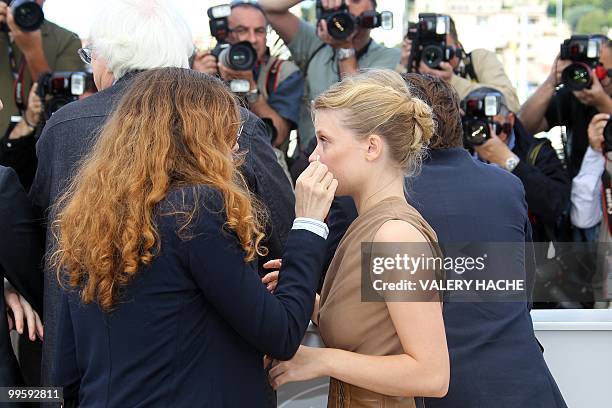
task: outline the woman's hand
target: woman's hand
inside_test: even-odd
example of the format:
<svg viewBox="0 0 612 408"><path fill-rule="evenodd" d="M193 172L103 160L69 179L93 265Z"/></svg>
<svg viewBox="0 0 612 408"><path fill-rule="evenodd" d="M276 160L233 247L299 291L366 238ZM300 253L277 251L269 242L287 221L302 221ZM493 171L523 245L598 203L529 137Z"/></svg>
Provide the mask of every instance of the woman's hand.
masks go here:
<svg viewBox="0 0 612 408"><path fill-rule="evenodd" d="M300 346L296 354L291 360L283 362L275 360L272 363L272 367L269 373L269 380L271 385L275 390L285 383L299 381L304 381L320 377L325 375L325 360L323 356L326 351L326 348L320 348L304 346Z"/></svg>
<svg viewBox="0 0 612 408"><path fill-rule="evenodd" d="M326 166L318 161L313 161L296 181L295 196L296 194L296 217L301 217L324 221L329 211L338 183Z"/></svg>
<svg viewBox="0 0 612 408"><path fill-rule="evenodd" d="M267 274L262 278L262 283L264 283L269 291L273 293L277 286L278 282L279 275L279 271L282 265L282 259L275 259L267 262L263 265L264 269L275 269L274 271Z"/></svg>
<svg viewBox="0 0 612 408"><path fill-rule="evenodd" d="M36 334L42 341L44 334L43 326L39 316L25 299L10 286L6 285L4 289L4 293L7 310L11 310L15 320L14 322L9 318L9 330L13 330L13 323L15 328L20 335L24 333L24 322L27 322L29 338L33 342L36 338Z"/></svg>

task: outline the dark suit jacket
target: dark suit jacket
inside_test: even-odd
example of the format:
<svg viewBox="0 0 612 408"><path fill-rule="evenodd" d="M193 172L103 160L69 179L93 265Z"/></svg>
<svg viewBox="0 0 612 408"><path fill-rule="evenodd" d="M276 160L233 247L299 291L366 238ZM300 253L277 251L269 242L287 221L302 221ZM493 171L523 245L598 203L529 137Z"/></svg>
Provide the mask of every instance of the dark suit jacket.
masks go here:
<svg viewBox="0 0 612 408"><path fill-rule="evenodd" d="M563 165L556 152L548 139L537 139L527 132L517 118L514 129L515 145L512 151L521 159L513 172L522 182L525 189L527 205L531 216L533 236L533 242L547 242L553 240L563 240L563 236L558 232L556 236L550 236L557 231L559 225L568 214L570 205L570 198L571 182ZM535 159L535 163L531 163L529 156L539 144L539 150Z"/></svg>
<svg viewBox="0 0 612 408"><path fill-rule="evenodd" d="M80 101L69 104L57 111L47 123L37 144L38 167L30 193L33 202L39 211L43 212L49 221L53 217L48 211L65 188L75 170L80 159L89 152L100 130L125 92L135 73L129 73L111 87ZM269 211L271 222L267 230L269 238L265 244L270 249L268 258L279 258L294 218L294 198L290 183L278 163L268 140L265 127L259 119L243 108L242 113L244 125L240 141L241 151L248 150L242 170L250 189L263 203ZM58 308L60 295L58 285L52 273L45 273L45 339L43 346L42 379L43 384L49 384L50 365L55 344L55 336ZM47 250L52 249L55 242L48 229L47 238Z"/></svg>
<svg viewBox="0 0 612 408"><path fill-rule="evenodd" d="M236 236L223 229L226 219L221 195L210 187L176 189L160 205L160 214L171 214L156 217L161 239L161 251L148 267L143 267L122 291L121 299L112 312L105 313L95 304L83 305L77 292L63 296L61 315L59 320L56 358L53 383L65 387L65 398L77 394L82 407L126 407L149 406L186 407L262 407L266 405L266 378L263 365L263 354L282 360L290 359L300 345L311 315L326 243L324 239L309 231L295 230L290 232L277 289L274 294L268 292L257 274L256 265L245 263L243 250ZM194 192L199 194L199 211L188 231L193 238L185 240L176 235L181 221L172 208L182 208L182 203L193 204Z"/></svg>
<svg viewBox="0 0 612 408"><path fill-rule="evenodd" d="M42 300L43 290L42 263L44 248L44 231L40 228L40 224L34 217L32 206L13 169L0 166L0 284L0 303L2 307L0 315L0 386L7 386L24 385L11 345L4 308L5 304L3 286L5 277L12 285L32 306L42 317Z"/></svg>
<svg viewBox="0 0 612 408"><path fill-rule="evenodd" d="M451 364L450 386L447 396L441 399L418 399L418 403L429 408L503 408L526 407L558 408L566 406L553 378L547 367L533 331L529 302L481 302L477 303L445 302L443 314ZM424 163L421 174L407 184L408 200L423 216L434 229L441 243L482 242L520 243L531 239L524 188L518 178L504 170L473 159L463 148L431 151L430 156ZM330 244L340 238L356 214L353 202L344 198L335 204L330 215ZM528 259L515 259L514 270L524 270ZM337 218L336 212L342 212Z"/></svg>

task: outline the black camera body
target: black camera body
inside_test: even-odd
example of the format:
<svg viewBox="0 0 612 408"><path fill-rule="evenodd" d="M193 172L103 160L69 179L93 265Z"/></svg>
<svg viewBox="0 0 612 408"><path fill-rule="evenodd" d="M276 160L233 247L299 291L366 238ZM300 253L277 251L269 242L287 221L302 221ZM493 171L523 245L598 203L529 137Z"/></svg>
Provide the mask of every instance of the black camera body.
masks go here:
<svg viewBox="0 0 612 408"><path fill-rule="evenodd" d="M217 45L211 52L219 61L229 68L239 71L248 71L254 68L257 61L257 54L255 50L249 42L245 41L230 45L227 40L230 31L229 28L228 18L231 13L231 6L227 5L222 5L209 8L207 12L211 34L217 41Z"/></svg>
<svg viewBox="0 0 612 408"><path fill-rule="evenodd" d="M478 146L483 144L491 138L491 134L489 125L494 124L493 117L501 113L502 109L502 95L497 92L490 92L479 98L466 98L461 103L461 107L465 114L462 118L462 123L464 138L464 144L469 147Z"/></svg>
<svg viewBox="0 0 612 408"><path fill-rule="evenodd" d="M41 76L38 81L38 90L37 92L41 99L44 106L44 121L48 120L54 112L58 110L65 105L76 100L87 91L96 92L96 88L93 77L93 74L85 72L55 72L51 73L46 73Z"/></svg>
<svg viewBox="0 0 612 408"><path fill-rule="evenodd" d="M345 40L359 27L369 29L381 27L384 29L392 29L393 25L393 13L386 11L379 13L374 10L364 12L359 16L354 16L350 13L347 5L343 2L339 9L335 10L328 10L323 8L321 0L317 0L316 5L316 21L325 20L327 25L327 29L330 36L337 40Z"/></svg>
<svg viewBox="0 0 612 408"><path fill-rule="evenodd" d="M601 43L601 39L594 36L586 35L574 35L570 39L566 39L561 45L560 50L560 59L565 60L571 60L572 64L563 70L562 75L562 80L563 84L573 91L577 91L590 88L593 81L593 75L595 75L601 80L607 76L607 70L600 64Z"/></svg>
<svg viewBox="0 0 612 408"><path fill-rule="evenodd" d="M450 17L446 15L431 13L420 13L418 19L417 23L410 22L407 34L407 38L412 41L412 46L408 68L409 72L414 71L414 65L422 61L429 67L433 69L438 69L443 61L448 62L455 56L461 56L462 52L452 47L448 46L447 39L450 29Z"/></svg>
<svg viewBox="0 0 612 408"><path fill-rule="evenodd" d="M604 145L603 147L604 153L608 153L608 152L612 151L612 119L608 119L608 121L604 129Z"/></svg>
<svg viewBox="0 0 612 408"><path fill-rule="evenodd" d="M30 32L38 30L44 21L44 14L41 6L40 6L33 0L0 0L1 1L9 5L16 25L23 31ZM8 26L3 22L1 29L4 31L8 31Z"/></svg>

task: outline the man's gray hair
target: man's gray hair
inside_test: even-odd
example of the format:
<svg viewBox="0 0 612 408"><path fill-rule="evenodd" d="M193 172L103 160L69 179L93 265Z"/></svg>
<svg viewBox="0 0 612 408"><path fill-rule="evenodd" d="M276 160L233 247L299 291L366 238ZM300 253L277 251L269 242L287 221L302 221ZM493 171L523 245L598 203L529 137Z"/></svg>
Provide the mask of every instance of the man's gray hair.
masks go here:
<svg viewBox="0 0 612 408"><path fill-rule="evenodd" d="M95 56L103 60L117 80L130 71L167 67L189 68L189 59L194 51L193 37L188 24L171 0L105 0L103 7L95 19L91 27L90 38Z"/></svg>

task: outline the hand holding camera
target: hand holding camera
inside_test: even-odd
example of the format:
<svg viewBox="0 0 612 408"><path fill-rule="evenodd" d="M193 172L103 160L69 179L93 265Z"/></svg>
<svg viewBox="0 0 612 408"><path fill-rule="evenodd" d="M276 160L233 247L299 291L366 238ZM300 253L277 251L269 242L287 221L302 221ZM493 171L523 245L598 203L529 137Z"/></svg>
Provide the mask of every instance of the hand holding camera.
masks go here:
<svg viewBox="0 0 612 408"><path fill-rule="evenodd" d="M606 138L604 136L604 129L609 128L610 119L611 115L607 113L599 113L593 117L588 127L588 134L589 144L594 151L602 152L603 147L606 152L610 150L604 146L610 144L612 145L612 140L606 142ZM608 139L612 139L612 136L612 135L608 135ZM610 133L609 129L607 133Z"/></svg>
<svg viewBox="0 0 612 408"><path fill-rule="evenodd" d="M553 65L547 81L551 84L556 87L558 85L562 83L562 74L565 69L571 65L571 61L565 60L560 60L560 54L558 54L553 63Z"/></svg>
<svg viewBox="0 0 612 408"><path fill-rule="evenodd" d="M463 57L463 49L449 45L448 38L451 27L451 21L448 15L429 13L420 13L418 17L418 22L414 23L410 23L406 37L410 46L410 51L403 50L406 59L401 61L407 68L408 72L416 72L433 75L442 78L449 83L454 73L453 68L449 62L455 57ZM404 48L407 45L405 41Z"/></svg>
<svg viewBox="0 0 612 408"><path fill-rule="evenodd" d="M418 72L422 74L426 74L434 76L440 78L446 82L450 83L453 77L454 73L454 68L450 63L445 61L441 61L436 69L430 68L424 61L420 61L419 66Z"/></svg>
<svg viewBox="0 0 612 408"><path fill-rule="evenodd" d="M193 61L192 68L196 71L210 75L217 75L219 74L216 57L209 52L211 51L198 51L195 56Z"/></svg>
<svg viewBox="0 0 612 408"><path fill-rule="evenodd" d="M586 105L595 107L598 111L603 112L612 111L612 99L606 92L602 86L598 76L593 76L590 88L586 88L582 90L574 91L574 94L581 103Z"/></svg>
<svg viewBox="0 0 612 408"><path fill-rule="evenodd" d="M42 51L42 36L40 31L40 27L44 20L44 15L42 9L37 3L32 0L13 0L10 4L5 0L0 2L0 24L3 31L10 31L12 37L16 45L26 56L30 53L38 51Z"/></svg>
<svg viewBox="0 0 612 408"><path fill-rule="evenodd" d="M223 79L230 82L230 89L236 93L245 93L249 91L252 84L248 80L242 77L248 76L247 71L250 72L250 78L253 77L252 71L257 62L257 52L248 41L242 41L234 44L230 44L228 39L230 31L228 18L231 13L231 7L228 5L221 5L212 7L207 10L211 35L217 40L217 46L207 55L202 55L194 60L194 69L214 75L212 66L214 58L217 71ZM238 71L245 71L239 74Z"/></svg>
<svg viewBox="0 0 612 408"><path fill-rule="evenodd" d="M251 89L255 88L256 84L252 70L236 70L229 67L224 64L222 60L217 63L218 72L220 76L223 80L228 82L238 80L248 81Z"/></svg>
<svg viewBox="0 0 612 408"><path fill-rule="evenodd" d="M317 0L316 7L316 17L319 37L325 42L335 48L352 48L352 40L357 33L359 28L370 29L380 27L384 29L392 29L393 25L393 13L386 11L379 13L374 10L366 11L357 17L351 14L348 7L343 0Z"/></svg>
<svg viewBox="0 0 612 408"><path fill-rule="evenodd" d="M496 135L492 125L490 125L490 138L483 144L474 146L474 149L480 158L488 162L504 167L508 159L515 156L504 141L500 137Z"/></svg>
<svg viewBox="0 0 612 408"><path fill-rule="evenodd" d="M578 91L591 88L595 79L603 80L609 74L600 61L602 44L601 40L598 36L586 35L575 35L561 43L559 59L572 62L562 72L562 80L563 84L573 91Z"/></svg>
<svg viewBox="0 0 612 408"><path fill-rule="evenodd" d="M38 84L34 82L29 94L27 108L21 121L13 129L9 134L8 139L13 140L20 139L27 136L32 135L36 127L40 124L43 107L42 101L38 94Z"/></svg>
<svg viewBox="0 0 612 408"><path fill-rule="evenodd" d="M343 39L336 39L329 33L328 28L328 24L326 20L320 20L317 25L317 34L320 39L335 49L339 49L342 48L347 49L354 48L353 40L357 32L353 31L347 38Z"/></svg>

